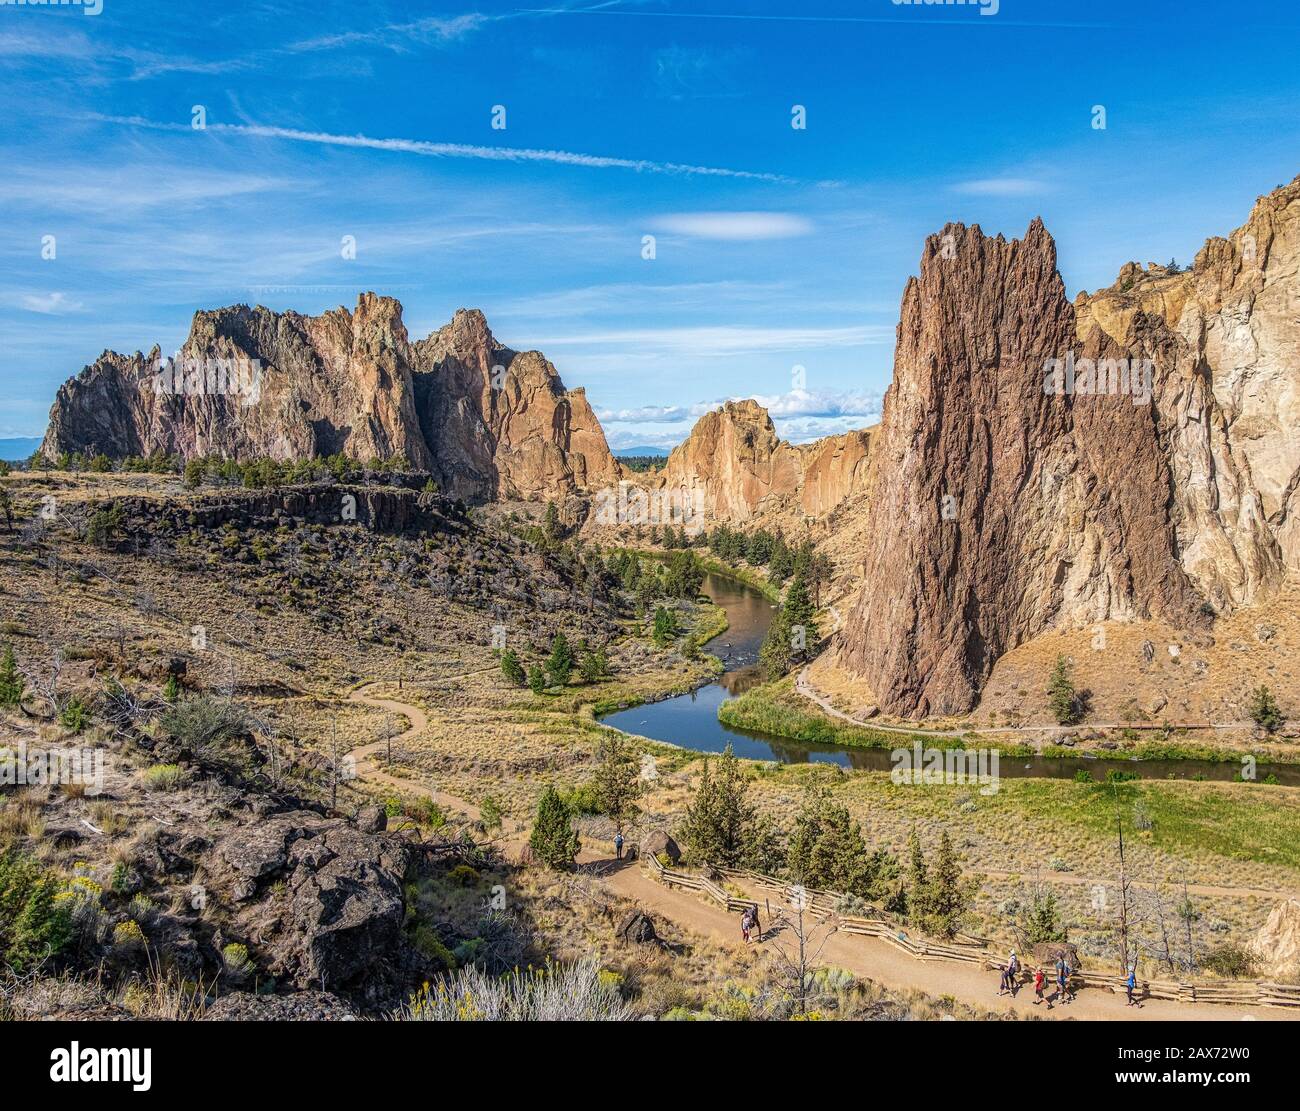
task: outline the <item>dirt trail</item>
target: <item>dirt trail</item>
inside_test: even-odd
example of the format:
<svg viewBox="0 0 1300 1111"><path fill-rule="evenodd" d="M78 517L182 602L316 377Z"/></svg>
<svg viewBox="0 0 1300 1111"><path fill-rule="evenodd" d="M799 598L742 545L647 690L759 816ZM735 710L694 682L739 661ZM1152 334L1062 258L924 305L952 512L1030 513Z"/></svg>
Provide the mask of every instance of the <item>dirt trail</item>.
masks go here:
<svg viewBox="0 0 1300 1111"><path fill-rule="evenodd" d="M463 812L474 822L482 817L478 807L455 796L429 788L412 779L393 776L378 763L378 757L386 753L390 742L384 739L352 750L350 754L356 761L356 777L374 783L379 783L401 791L412 792L430 798L439 806ZM394 745L426 731L430 722L423 710L411 704L387 698L370 697L365 692L386 685L379 682L369 682L353 690L347 700L407 717L409 728L391 739Z"/></svg>
<svg viewBox="0 0 1300 1111"><path fill-rule="evenodd" d="M838 934L827 940L822 960L897 991L919 990L935 997L949 995L970 1005L994 1011L1014 1011L1026 1016L1096 1020L1203 1020L1240 1021L1248 1018L1300 1020L1300 1011L1268 1007L1234 1007L1147 999L1141 1008L1127 1006L1123 997L1094 989L1080 992L1073 1003L1054 1006L1034 1005L1032 987L1022 986L1015 999L996 995L998 975L964 963L918 960L877 939ZM588 848L579 855L579 863L606 865L601 877L612 890L671 921L678 928L704 935L736 951L747 948L739 936L738 917L689 893L666 887L650 878L637 864L618 863ZM387 774L372 759L387 746L381 740L352 751L358 759L357 777L430 796L441 805L464 812L477 821L479 808L459 798ZM405 740L428 728L428 716L418 707L389 698L369 697L365 692L385 684L372 681L350 693L349 700L408 717L411 727L393 740ZM499 846L509 855L518 855L524 844L523 826L512 822L513 830ZM770 893L746 887L746 894L760 903L765 931L771 923ZM1252 894L1267 894L1249 889L1209 888L1192 888L1196 893L1214 894L1235 891ZM1060 877L1062 882L1086 882L1082 877ZM759 946L750 946L756 957Z"/></svg>
<svg viewBox="0 0 1300 1111"><path fill-rule="evenodd" d="M961 738L972 732L981 735L1043 733L1055 735L1078 732L1080 725L1064 726L1044 724L1001 727L981 727L962 730L938 730L912 726L888 725L872 719L858 717L837 709L812 683L808 676L809 666L805 666L798 674L795 685L796 692L816 705L829 716L848 723L884 732L923 736ZM1246 721L1231 723L1167 723L1173 727L1192 730L1229 731L1252 728L1254 723ZM1125 729L1153 730L1166 727L1164 723L1158 726L1126 722L1090 722L1082 728L1095 729Z"/></svg>

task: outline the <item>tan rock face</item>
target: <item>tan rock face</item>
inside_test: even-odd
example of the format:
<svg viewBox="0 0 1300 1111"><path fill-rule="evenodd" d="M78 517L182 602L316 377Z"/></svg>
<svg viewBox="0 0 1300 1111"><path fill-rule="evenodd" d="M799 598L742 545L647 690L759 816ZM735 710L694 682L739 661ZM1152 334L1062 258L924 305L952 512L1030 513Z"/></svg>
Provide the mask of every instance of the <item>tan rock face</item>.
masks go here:
<svg viewBox="0 0 1300 1111"><path fill-rule="evenodd" d="M671 493L674 503L692 507L706 525L720 521L734 524L756 522L791 523L804 516L823 517L863 486L870 439L867 431L855 431L797 447L778 438L768 412L752 399L727 403L701 417L686 440L671 453L662 470L645 479L628 476L652 489Z"/></svg>
<svg viewBox="0 0 1300 1111"><path fill-rule="evenodd" d="M870 459L868 526L861 593L840 637L845 665L869 679L885 711L909 716L970 710L994 663L1005 651L1052 625L1156 615L1180 622L1195 620L1197 596L1179 562L1175 530L1168 508L1173 477L1157 425L1157 405L1134 404L1129 396L1086 396L1045 393L1044 368L1048 360L1120 358L1128 354L1098 329L1080 345L1073 311L1056 268L1055 244L1037 220L1022 240L989 239L977 229L952 224L926 242L920 277L910 280L904 294L892 383Z"/></svg>
<svg viewBox="0 0 1300 1111"><path fill-rule="evenodd" d="M120 456L158 451L187 457L212 454L238 459L266 456L283 460L341 453L360 460L404 454L416 468L433 470L449 493L466 497L558 498L617 479L619 471L583 391L566 391L553 366L537 352L516 353L495 341L479 311L459 310L451 323L424 340L410 343L395 299L363 293L353 313L339 308L314 317L241 306L196 314L175 375L159 376L159 351L126 357L108 351L59 390L41 450L47 455L76 451Z"/></svg>
<svg viewBox="0 0 1300 1111"><path fill-rule="evenodd" d="M1300 181L1259 199L1246 223L1227 238L1209 239L1187 272L1172 274L1157 266L1144 271L1130 262L1113 287L1077 299L1080 335L1096 326L1121 343L1136 334L1163 353L1160 427L1168 442L1174 478L1173 494L1182 562L1196 583L1219 609L1250 603L1279 579L1281 568L1300 569L1300 257Z"/></svg>

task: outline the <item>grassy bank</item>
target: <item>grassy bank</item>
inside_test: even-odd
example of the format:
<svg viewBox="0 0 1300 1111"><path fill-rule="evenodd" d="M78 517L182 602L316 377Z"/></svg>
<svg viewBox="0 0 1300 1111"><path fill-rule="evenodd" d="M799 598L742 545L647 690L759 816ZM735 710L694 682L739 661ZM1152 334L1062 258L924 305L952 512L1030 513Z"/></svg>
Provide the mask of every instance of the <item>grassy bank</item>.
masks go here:
<svg viewBox="0 0 1300 1111"><path fill-rule="evenodd" d="M967 748L962 739L918 733L895 732L841 722L823 715L794 691L794 677L787 677L772 683L757 687L723 704L719 710L719 718L724 724L813 744L892 749L909 746L918 741L930 748ZM995 747L1008 756L1032 755L1032 749L1025 744L1003 742L984 746Z"/></svg>

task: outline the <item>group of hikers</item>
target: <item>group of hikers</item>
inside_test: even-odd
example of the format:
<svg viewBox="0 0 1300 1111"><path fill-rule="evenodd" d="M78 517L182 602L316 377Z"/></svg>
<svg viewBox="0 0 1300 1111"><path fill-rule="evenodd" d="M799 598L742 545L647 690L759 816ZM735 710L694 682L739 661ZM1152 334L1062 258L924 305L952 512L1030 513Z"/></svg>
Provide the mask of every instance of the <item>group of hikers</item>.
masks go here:
<svg viewBox="0 0 1300 1111"><path fill-rule="evenodd" d="M1074 993L1069 982L1074 970L1065 954L1061 952L1054 967L1056 990L1051 996L1046 994L1047 974L1043 967L1034 968L1033 982L1035 995L1034 1006L1046 1002L1048 1011L1052 1009L1055 1001L1063 1005L1073 1001ZM1016 951L1012 948L1007 962L1001 972L998 995L1015 996L1018 988L1018 978L1023 968Z"/></svg>
<svg viewBox="0 0 1300 1111"><path fill-rule="evenodd" d="M1043 967L1033 969L1034 1006L1046 1002L1048 1011L1053 1009L1054 1001L1066 1004L1074 1001L1075 994L1069 982L1074 971L1066 954L1062 952L1058 954L1054 969L1056 991L1051 995L1045 995L1048 975ZM1016 951L1011 949L1008 960L1001 973L998 995L1009 995L1015 997L1018 985L1018 978L1022 967ZM1132 965L1125 980L1127 1006L1143 1006L1135 997L1137 986L1136 965Z"/></svg>

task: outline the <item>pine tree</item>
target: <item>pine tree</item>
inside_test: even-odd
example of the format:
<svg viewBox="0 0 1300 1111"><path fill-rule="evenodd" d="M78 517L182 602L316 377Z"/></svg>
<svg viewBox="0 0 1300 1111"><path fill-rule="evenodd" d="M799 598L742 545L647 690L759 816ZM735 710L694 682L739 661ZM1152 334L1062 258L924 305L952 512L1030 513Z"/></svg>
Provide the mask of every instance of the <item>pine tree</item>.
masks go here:
<svg viewBox="0 0 1300 1111"><path fill-rule="evenodd" d="M17 669L15 657L12 645L6 645L3 655L0 659L0 705L11 706L18 705L21 701L24 691L24 684L21 676Z"/></svg>
<svg viewBox="0 0 1300 1111"><path fill-rule="evenodd" d="M501 669L504 677L512 686L523 686L526 682L526 675L516 653L513 649L506 649L501 656Z"/></svg>
<svg viewBox="0 0 1300 1111"><path fill-rule="evenodd" d="M548 786L539 800L537 812L529 842L534 858L557 871L571 870L580 847L580 842L577 834L572 827L570 809L553 787Z"/></svg>
<svg viewBox="0 0 1300 1111"><path fill-rule="evenodd" d="M529 669L527 679L529 688L535 694L541 695L546 689L547 684L545 675L540 666L534 665Z"/></svg>
<svg viewBox="0 0 1300 1111"><path fill-rule="evenodd" d="M553 501L548 501L545 509L543 531L545 538L552 541L557 540L561 537L563 530L558 511Z"/></svg>
<svg viewBox="0 0 1300 1111"><path fill-rule="evenodd" d="M573 653L563 633L557 633L553 639L551 654L546 663L546 669L552 685L563 686L568 683L574 664Z"/></svg>
<svg viewBox="0 0 1300 1111"><path fill-rule="evenodd" d="M169 673L163 689L163 696L165 701L169 703L174 703L180 698L180 689L178 680L174 673Z"/></svg>
<svg viewBox="0 0 1300 1111"><path fill-rule="evenodd" d="M749 860L761 841L756 809L748 800L748 783L729 743L718 761L716 775L710 769L711 761L705 757L701 778L693 800L688 804L686 818L681 833L689 857L694 863L736 868Z"/></svg>
<svg viewBox="0 0 1300 1111"><path fill-rule="evenodd" d="M653 638L656 645L662 648L676 633L676 621L672 612L665 607L661 606L656 608L653 626Z"/></svg>
<svg viewBox="0 0 1300 1111"><path fill-rule="evenodd" d="M968 913L976 891L976 884L963 878L957 854L946 829L942 832L933 868L928 878L925 902L919 921L925 931L940 938L952 938L958 932Z"/></svg>
<svg viewBox="0 0 1300 1111"><path fill-rule="evenodd" d="M1256 725L1270 733L1274 733L1284 724L1285 720L1270 689L1265 685L1261 685L1252 694L1249 706L1249 714Z"/></svg>
<svg viewBox="0 0 1300 1111"><path fill-rule="evenodd" d="M602 736L597 749L598 764L593 779L600 811L613 821L617 832L621 834L626 824L634 818L638 810L636 800L640 794L640 769L627 738L620 733L609 731Z"/></svg>
<svg viewBox="0 0 1300 1111"><path fill-rule="evenodd" d="M809 596L804 571L796 572L787 590L781 613L781 619L787 638L791 643L791 651L801 658L806 656L808 647L815 644L820 637L815 620L815 612ZM800 640L804 647L799 647L795 642L795 634L798 629L803 630Z"/></svg>
<svg viewBox="0 0 1300 1111"><path fill-rule="evenodd" d="M1064 656L1058 656L1049 683L1049 706L1054 717L1059 725L1069 725L1077 722L1079 715L1079 701L1072 678L1069 664Z"/></svg>
<svg viewBox="0 0 1300 1111"><path fill-rule="evenodd" d="M924 857L920 836L914 826L908 840L909 871L907 884L906 909L909 920L914 924L919 925L928 913L928 900L929 888L928 871Z"/></svg>

